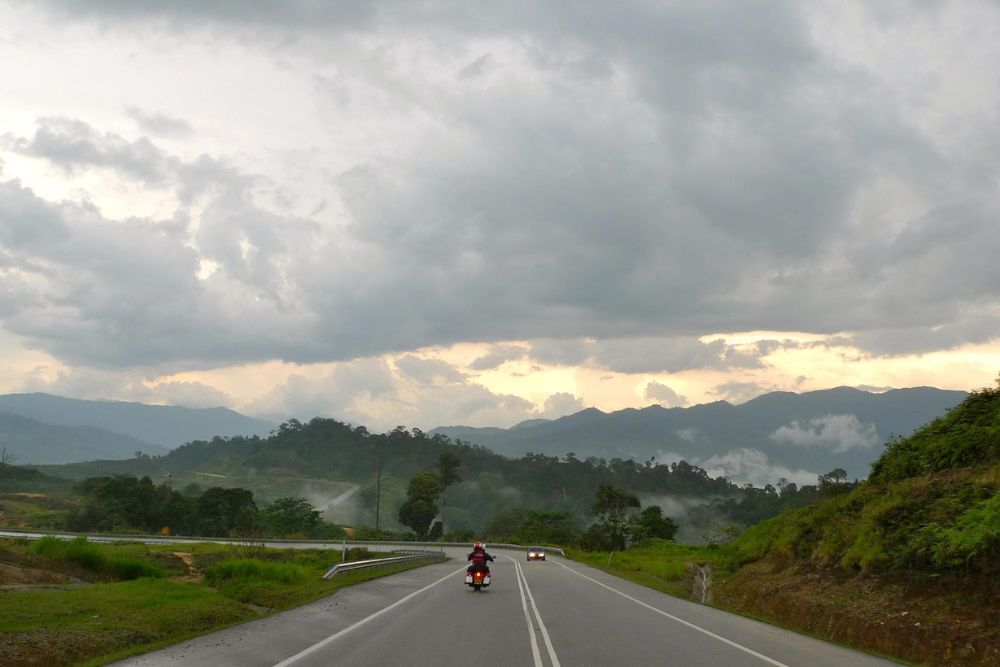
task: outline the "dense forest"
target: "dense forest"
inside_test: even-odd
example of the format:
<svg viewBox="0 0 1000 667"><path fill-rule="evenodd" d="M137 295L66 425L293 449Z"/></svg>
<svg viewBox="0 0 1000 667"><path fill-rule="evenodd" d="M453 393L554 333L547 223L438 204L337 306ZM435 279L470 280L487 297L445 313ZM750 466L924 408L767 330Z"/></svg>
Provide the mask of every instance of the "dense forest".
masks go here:
<svg viewBox="0 0 1000 667"><path fill-rule="evenodd" d="M201 496L205 487L243 488L253 493L255 503L263 508L277 501L309 497L307 490L323 480L359 487L351 505L351 515L338 521L355 526L405 532L408 524L399 517L413 476L436 471L442 456L454 458L456 476L434 501L442 535L465 536L507 523L495 520L511 510L555 513L561 528L554 533L542 531L553 542L581 535L595 519L594 496L602 486L616 487L636 496L643 506L657 506L680 527L679 535L690 542L715 538L772 516L789 507L803 506L847 482L842 471L833 471L813 485L799 487L787 482L761 488L737 484L682 461L669 464L591 457L580 459L570 451L563 458L530 453L515 460L440 434L430 436L417 429L396 428L384 434L373 434L362 426L352 426L330 419L316 418L306 423L289 419L267 437L234 437L190 442L163 456L40 467L49 474L79 479L124 477L149 478L149 484L191 499ZM173 520L185 532L199 528L187 520ZM89 498L93 491L81 486L77 489ZM312 501L317 511L325 510L320 502ZM520 527L516 532L525 537L531 534Z"/></svg>

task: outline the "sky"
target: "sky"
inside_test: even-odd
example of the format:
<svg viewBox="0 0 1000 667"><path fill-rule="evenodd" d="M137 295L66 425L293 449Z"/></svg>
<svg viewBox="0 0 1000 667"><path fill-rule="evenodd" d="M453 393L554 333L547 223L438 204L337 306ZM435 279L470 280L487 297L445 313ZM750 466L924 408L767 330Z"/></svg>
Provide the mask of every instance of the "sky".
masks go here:
<svg viewBox="0 0 1000 667"><path fill-rule="evenodd" d="M845 385L877 391L915 385L968 390L994 383L1000 363L1000 4L970 0L659 2L418 2L0 0L0 393L42 391L66 396L229 408L274 420L327 416L370 426L509 425L595 407L687 406L717 400L741 402L770 391L806 391Z"/></svg>

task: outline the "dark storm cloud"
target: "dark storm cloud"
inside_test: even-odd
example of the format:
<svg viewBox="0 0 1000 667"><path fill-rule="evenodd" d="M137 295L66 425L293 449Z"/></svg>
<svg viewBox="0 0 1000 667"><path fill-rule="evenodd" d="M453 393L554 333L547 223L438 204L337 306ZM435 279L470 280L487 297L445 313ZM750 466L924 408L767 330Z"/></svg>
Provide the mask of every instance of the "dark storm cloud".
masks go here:
<svg viewBox="0 0 1000 667"><path fill-rule="evenodd" d="M507 345L497 345L492 347L488 353L477 358L469 364L469 368L481 371L494 369L509 361L523 359L527 353L527 349L521 346Z"/></svg>
<svg viewBox="0 0 1000 667"><path fill-rule="evenodd" d="M45 4L63 17L108 19L118 22L139 21L161 21L169 25L197 25L216 22L230 23L238 25L257 25L289 27L306 27L322 25L356 24L373 14L373 4L359 0L334 0L327 2L316 2L312 0L289 0L279 3L262 0L219 0L208 2L197 0L177 0L167 3L144 0L49 0Z"/></svg>
<svg viewBox="0 0 1000 667"><path fill-rule="evenodd" d="M122 365L172 359L202 363L279 358L301 361L343 359L461 341L527 340L535 362L596 365L623 372L756 368L771 344L749 351L697 339L712 332L760 330L852 332L850 340L877 354L900 354L993 339L998 335L999 241L995 115L966 122L982 126L982 140L948 145L925 126L910 103L862 68L846 66L814 44L805 4L788 2L598 3L539 4L239 2L203 3L51 2L57 16L96 19L110 26L211 26L212 40L272 33L283 57L313 67L344 39L339 27L358 33L357 77L382 67L366 84L379 90L377 110L412 120L413 147L380 152L336 177L330 186L349 216L346 226L333 227L260 205L252 190L259 180L207 155L192 163L168 155L147 139L130 140L69 119L43 119L34 137L8 137L12 149L70 169L109 168L140 181L172 184L185 206L202 197L204 210L194 222L186 209L171 221L112 221L81 205L54 205L9 180L0 191L0 250L17 265L3 305L5 326L64 359ZM443 83L376 57L409 40L456 57ZM917 213L866 212L864 205L881 179L918 194ZM320 93L345 102L338 74L314 71ZM515 357L496 350L472 364L479 371ZM756 390L734 384L717 390L735 400ZM204 261L216 268L208 277L194 278ZM879 17L891 28L900 16L884 10ZM934 112L934 88L920 98ZM294 39L326 29L324 40ZM486 53L472 39L496 41Z"/></svg>
<svg viewBox="0 0 1000 667"><path fill-rule="evenodd" d="M424 359L411 355L406 355L395 360L395 367L406 376L423 384L433 384L441 382L463 382L466 376L445 362L435 359Z"/></svg>

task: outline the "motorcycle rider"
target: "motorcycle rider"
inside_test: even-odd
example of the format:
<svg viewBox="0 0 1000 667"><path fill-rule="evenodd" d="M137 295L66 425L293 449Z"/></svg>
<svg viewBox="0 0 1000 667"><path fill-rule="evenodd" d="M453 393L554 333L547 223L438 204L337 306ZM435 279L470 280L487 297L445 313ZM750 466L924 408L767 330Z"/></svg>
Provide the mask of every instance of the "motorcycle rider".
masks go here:
<svg viewBox="0 0 1000 667"><path fill-rule="evenodd" d="M473 547L473 551L467 555L467 560L472 561L466 571L470 573L477 569L483 569L486 574L490 574L490 569L487 563L495 560L494 557L486 552L484 543L476 542Z"/></svg>

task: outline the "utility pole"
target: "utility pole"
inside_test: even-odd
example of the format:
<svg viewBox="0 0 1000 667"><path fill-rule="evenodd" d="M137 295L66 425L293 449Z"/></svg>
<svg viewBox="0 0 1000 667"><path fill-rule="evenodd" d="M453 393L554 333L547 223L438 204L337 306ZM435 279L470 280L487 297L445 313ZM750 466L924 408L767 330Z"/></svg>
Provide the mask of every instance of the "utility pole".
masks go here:
<svg viewBox="0 0 1000 667"><path fill-rule="evenodd" d="M375 522L375 531L377 536L379 532L380 522L380 499L381 477L381 461L376 450L376 499Z"/></svg>

